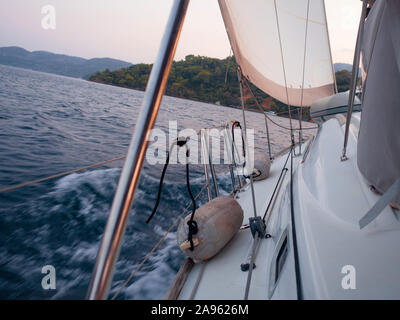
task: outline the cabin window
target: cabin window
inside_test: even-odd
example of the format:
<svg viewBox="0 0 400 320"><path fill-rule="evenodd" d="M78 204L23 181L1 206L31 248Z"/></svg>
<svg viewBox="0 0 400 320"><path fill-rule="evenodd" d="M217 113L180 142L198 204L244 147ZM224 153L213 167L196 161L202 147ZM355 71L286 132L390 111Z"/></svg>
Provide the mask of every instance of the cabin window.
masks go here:
<svg viewBox="0 0 400 320"><path fill-rule="evenodd" d="M287 240L287 236L285 234L285 237L282 243L280 248L276 259L275 270L275 284L277 283L279 276L286 260L286 259L288 252Z"/></svg>
<svg viewBox="0 0 400 320"><path fill-rule="evenodd" d="M286 227L282 233L277 243L271 262L269 277L269 299L272 297L278 282L280 276L285 264L289 251L289 247L288 230Z"/></svg>

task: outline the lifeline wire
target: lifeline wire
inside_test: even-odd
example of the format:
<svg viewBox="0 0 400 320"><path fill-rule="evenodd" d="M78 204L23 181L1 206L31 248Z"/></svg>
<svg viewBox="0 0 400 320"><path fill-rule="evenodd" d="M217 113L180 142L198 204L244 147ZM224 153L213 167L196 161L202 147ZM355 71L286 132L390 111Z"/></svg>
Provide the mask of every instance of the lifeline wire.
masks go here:
<svg viewBox="0 0 400 320"><path fill-rule="evenodd" d="M92 168L102 166L112 162L126 158L126 156L121 156L123 157L120 157L101 162L87 166L76 169L71 170L60 173L46 177L34 180L19 184L4 188L0 189L0 193L18 189L26 186L46 181L60 177L74 173Z"/></svg>
<svg viewBox="0 0 400 320"><path fill-rule="evenodd" d="M309 16L309 12L310 0L308 0L307 7L307 15L305 29L304 51L303 62L302 80L301 95L301 105L299 110L298 108L299 114L298 113L299 119L299 125L300 129L299 134L299 152L301 155L301 146L303 138L302 135L302 125L303 105L304 86L305 66L306 61L307 43L308 28Z"/></svg>

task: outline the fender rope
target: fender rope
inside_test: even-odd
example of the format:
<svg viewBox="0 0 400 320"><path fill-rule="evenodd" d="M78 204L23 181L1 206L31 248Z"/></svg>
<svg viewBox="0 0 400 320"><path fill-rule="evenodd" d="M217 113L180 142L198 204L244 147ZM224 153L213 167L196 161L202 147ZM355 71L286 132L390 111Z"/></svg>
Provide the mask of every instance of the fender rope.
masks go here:
<svg viewBox="0 0 400 320"><path fill-rule="evenodd" d="M189 159L190 155L190 151L187 145L188 138L184 139L177 138L177 139L171 146L169 152L167 152L167 158L161 175L157 197L156 202L151 214L146 221L148 224L154 216L158 208L161 197L162 188L164 179L169 162L170 158L170 154L175 144L179 147L186 146L186 180L187 188L189 195L191 199L193 209L192 210L191 217L187 223L188 227L188 240L191 246L189 250L194 251L193 235L197 234L198 230L198 226L196 221L194 219L195 214L196 210L196 203L195 199L191 190L190 182Z"/></svg>

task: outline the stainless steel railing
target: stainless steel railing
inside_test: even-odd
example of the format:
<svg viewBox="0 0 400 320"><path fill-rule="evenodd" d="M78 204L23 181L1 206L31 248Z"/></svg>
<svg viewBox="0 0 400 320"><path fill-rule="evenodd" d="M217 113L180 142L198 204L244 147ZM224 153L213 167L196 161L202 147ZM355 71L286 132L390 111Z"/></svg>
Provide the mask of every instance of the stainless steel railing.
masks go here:
<svg viewBox="0 0 400 320"><path fill-rule="evenodd" d="M348 141L349 130L354 104L357 80L359 71L360 56L361 48L363 37L365 20L367 12L367 8L368 0L363 0L362 12L361 15L356 44L354 55L352 71L352 76L348 103L348 107L346 121L343 150L342 151L341 161L345 161L348 159L346 154Z"/></svg>
<svg viewBox="0 0 400 320"><path fill-rule="evenodd" d="M130 145L125 163L120 178L101 244L87 295L88 299L107 299L114 272L115 263L118 257L122 238L125 230L127 219L131 206L134 194L138 181L148 142L148 137L155 121L166 85L169 73L177 46L189 2L189 0L174 0L170 15L161 44L157 58L153 66L146 90L145 96Z"/></svg>

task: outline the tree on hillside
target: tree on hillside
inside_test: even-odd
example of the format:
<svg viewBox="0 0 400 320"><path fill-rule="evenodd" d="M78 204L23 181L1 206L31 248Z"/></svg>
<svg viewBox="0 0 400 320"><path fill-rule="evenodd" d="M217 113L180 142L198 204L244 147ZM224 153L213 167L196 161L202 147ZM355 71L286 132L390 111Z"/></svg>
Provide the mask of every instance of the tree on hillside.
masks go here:
<svg viewBox="0 0 400 320"><path fill-rule="evenodd" d="M166 94L172 96L206 102L213 103L217 102L226 106L239 107L241 103L239 87L237 76L237 65L234 57L230 57L223 59L219 59L192 55L188 55L182 60L173 62L167 84ZM108 69L103 72L97 72L88 79L92 81L140 90L145 90L152 65L148 64L137 64L111 72ZM259 111L257 103L261 105L266 109L285 114L289 110L286 105L272 98L249 82L252 93L245 88L245 95L246 107L255 111ZM336 78L339 92L348 90L350 85L351 73L346 70L341 70L336 73ZM305 120L309 113L304 111Z"/></svg>
<svg viewBox="0 0 400 320"><path fill-rule="evenodd" d="M349 90L350 85L351 81L351 74L349 71L345 70L341 70L336 72L336 80L338 91L339 92L341 92Z"/></svg>

